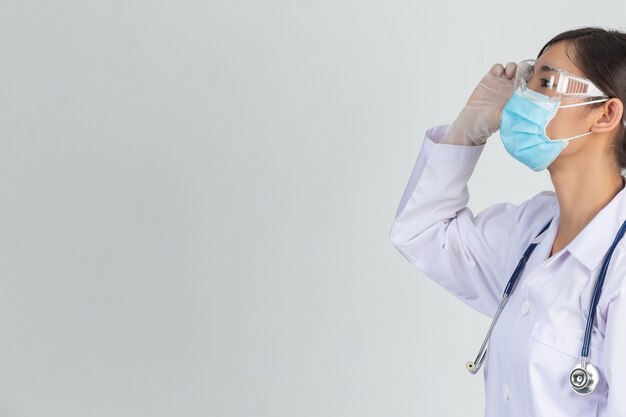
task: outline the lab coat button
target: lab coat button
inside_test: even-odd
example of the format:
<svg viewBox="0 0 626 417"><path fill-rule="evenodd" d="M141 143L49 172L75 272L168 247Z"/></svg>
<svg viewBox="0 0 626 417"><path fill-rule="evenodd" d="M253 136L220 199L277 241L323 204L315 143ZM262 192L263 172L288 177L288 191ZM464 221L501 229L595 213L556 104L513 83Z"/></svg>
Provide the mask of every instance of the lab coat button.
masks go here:
<svg viewBox="0 0 626 417"><path fill-rule="evenodd" d="M522 307L521 314L524 315L528 314L529 310L529 304L527 300L522 304Z"/></svg>
<svg viewBox="0 0 626 417"><path fill-rule="evenodd" d="M506 383L503 387L503 396L505 401L508 401L509 399L509 388L507 384Z"/></svg>

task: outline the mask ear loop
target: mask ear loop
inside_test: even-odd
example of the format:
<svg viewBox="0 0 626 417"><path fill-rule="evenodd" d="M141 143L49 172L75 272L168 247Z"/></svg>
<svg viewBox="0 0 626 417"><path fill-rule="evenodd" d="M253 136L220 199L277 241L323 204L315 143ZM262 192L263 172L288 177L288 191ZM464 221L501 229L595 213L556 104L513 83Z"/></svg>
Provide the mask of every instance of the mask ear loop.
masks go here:
<svg viewBox="0 0 626 417"><path fill-rule="evenodd" d="M578 106L595 103L599 102L603 102L609 100L608 98L604 99L600 99L581 103L576 103L568 105L561 105L557 108L566 108ZM626 119L622 119L622 124L625 128L626 126ZM579 137L581 136L576 136ZM558 139L553 139L556 140Z"/></svg>
<svg viewBox="0 0 626 417"><path fill-rule="evenodd" d="M566 108L580 106L594 103L603 102L609 100L609 98L605 98L603 99L599 99L580 103L576 103L568 105L560 105L556 108ZM567 141L565 142L594 133L590 131L585 133L567 138L557 139L550 139L553 141Z"/></svg>
<svg viewBox="0 0 626 417"><path fill-rule="evenodd" d="M593 132L589 131L591 132L586 132L586 133L571 137L567 138L559 139L550 139L553 141L568 141L584 136L586 136L593 133Z"/></svg>

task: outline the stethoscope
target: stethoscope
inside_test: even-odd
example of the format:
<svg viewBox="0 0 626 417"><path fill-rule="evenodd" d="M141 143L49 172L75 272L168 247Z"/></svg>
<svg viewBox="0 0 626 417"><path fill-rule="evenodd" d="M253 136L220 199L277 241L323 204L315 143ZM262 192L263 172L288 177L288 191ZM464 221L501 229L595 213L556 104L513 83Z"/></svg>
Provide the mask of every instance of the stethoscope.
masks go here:
<svg viewBox="0 0 626 417"><path fill-rule="evenodd" d="M587 361L588 357L590 340L595 313L608 266L615 247L624 234L626 227L626 220L618 232L612 245L608 251L601 268L599 276L596 282L587 321L580 361L572 370L569 375L569 379L572 389L577 393L581 395L586 395L591 393L597 388L599 380L599 374L596 367ZM473 374L477 373L483 363L486 352L486 346L495 324L509 298L514 288L518 278L526 263L538 243L531 243L524 253L505 288L503 297L482 345L475 360L466 363L467 370ZM552 218L538 234L537 237L543 233L549 226L552 221Z"/></svg>

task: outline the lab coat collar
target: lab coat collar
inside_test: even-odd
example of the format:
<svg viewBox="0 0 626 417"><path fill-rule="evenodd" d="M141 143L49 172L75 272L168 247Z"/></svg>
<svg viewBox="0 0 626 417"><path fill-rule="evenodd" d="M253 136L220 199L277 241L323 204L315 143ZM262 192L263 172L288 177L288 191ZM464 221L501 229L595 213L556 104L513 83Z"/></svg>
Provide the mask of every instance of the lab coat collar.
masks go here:
<svg viewBox="0 0 626 417"><path fill-rule="evenodd" d="M626 219L626 187L623 187L608 204L599 211L596 215L565 248L569 252L573 255L589 269L594 270L604 258L612 244L622 224ZM550 228L555 227L560 217L558 201L555 194L553 197L554 217ZM542 236L547 235L544 232Z"/></svg>

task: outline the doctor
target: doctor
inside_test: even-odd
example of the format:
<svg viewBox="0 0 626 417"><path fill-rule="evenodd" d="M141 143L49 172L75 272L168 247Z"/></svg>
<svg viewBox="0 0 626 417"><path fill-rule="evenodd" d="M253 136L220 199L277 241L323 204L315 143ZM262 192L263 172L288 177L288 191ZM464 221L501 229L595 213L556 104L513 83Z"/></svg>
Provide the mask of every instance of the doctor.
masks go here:
<svg viewBox="0 0 626 417"><path fill-rule="evenodd" d="M416 162L397 209L389 237L393 245L414 266L466 304L494 319L477 357L465 366L474 374L483 365L486 401L485 417L526 416L543 417L626 416L626 239L622 239L626 226L626 189L622 170L626 168L626 32L588 27L563 32L547 42L536 58L492 67L475 89L454 123L427 130ZM467 205L469 198L467 183L490 136L499 129L506 152L536 173L547 169L555 191L542 191L519 204L499 202L474 215Z"/></svg>

